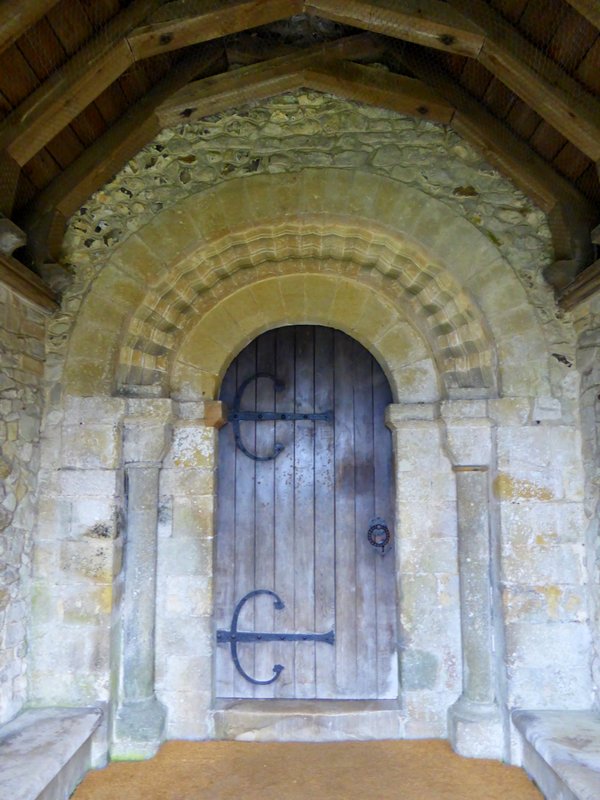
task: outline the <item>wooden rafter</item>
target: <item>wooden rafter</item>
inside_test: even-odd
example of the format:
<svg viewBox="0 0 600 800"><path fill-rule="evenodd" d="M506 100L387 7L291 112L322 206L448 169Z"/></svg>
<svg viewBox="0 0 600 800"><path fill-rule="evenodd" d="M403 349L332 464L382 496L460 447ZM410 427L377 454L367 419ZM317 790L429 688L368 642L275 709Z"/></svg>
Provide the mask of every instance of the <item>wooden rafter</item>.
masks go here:
<svg viewBox="0 0 600 800"><path fill-rule="evenodd" d="M11 114L0 130L0 150L4 150L22 166L136 59L233 33L285 17L302 10L386 35L477 58L572 142L595 161L600 161L600 105L595 97L574 82L481 0L420 0L326 0L238 0L224 5L218 0L208 0L200 8L189 0L178 0L160 7L154 16L149 16L160 0L136 0L110 23L109 30L86 47Z"/></svg>
<svg viewBox="0 0 600 800"><path fill-rule="evenodd" d="M334 21L433 48L466 56L477 57L484 41L484 34L469 20L468 16L454 10L446 3L439 0L363 0L306 0L303 7L305 11Z"/></svg>
<svg viewBox="0 0 600 800"><path fill-rule="evenodd" d="M58 308L58 302L51 290L47 287L39 277L20 262L10 256L0 252L0 281L14 291L21 297L33 303L40 308L52 312Z"/></svg>
<svg viewBox="0 0 600 800"><path fill-rule="evenodd" d="M6 151L21 167L25 164L65 127L108 86L114 82L134 61L125 37L126 33L139 23L156 7L158 0L134 0L127 9L122 12L109 23L103 33L82 49L62 68L46 81L10 115L0 128L0 151Z"/></svg>
<svg viewBox="0 0 600 800"><path fill-rule="evenodd" d="M456 108L451 124L452 128L474 146L485 158L535 202L549 217L554 243L556 258L561 260L563 271L570 270L573 275L586 262L591 252L590 231L596 212L583 195L505 125L490 114L470 95L418 53L406 49L396 58L416 75L436 89L438 93Z"/></svg>
<svg viewBox="0 0 600 800"><path fill-rule="evenodd" d="M166 99L187 83L191 78L225 69L225 52L222 46L215 44L192 54L157 84L115 124L44 190L37 197L35 207L38 212L44 213L56 208L67 217L71 216L91 194L103 185L148 142L157 135L161 127L155 111Z"/></svg>
<svg viewBox="0 0 600 800"><path fill-rule="evenodd" d="M0 5L0 53L16 41L31 26L47 13L59 0L4 0Z"/></svg>
<svg viewBox="0 0 600 800"><path fill-rule="evenodd" d="M161 127L155 112L158 106L168 97L187 83L191 78L220 71L226 68L226 58L224 48L217 44L210 44L200 52L196 51L185 59L136 104L113 126L38 195L34 203L25 213L23 223L30 233L31 247L37 260L43 260L48 254L57 258L56 245L60 244L66 221L85 201L92 194L109 180L143 147L157 135ZM50 231L54 232L54 243L48 240ZM61 235L56 235L56 225L62 227Z"/></svg>
<svg viewBox="0 0 600 800"><path fill-rule="evenodd" d="M568 0L566 1L591 23L591 24L600 29L600 2L597 0Z"/></svg>
<svg viewBox="0 0 600 800"><path fill-rule="evenodd" d="M383 71L377 68L346 62L317 61L303 70L304 85L315 90L331 93L354 101L385 108L395 112L447 124L451 122L455 109L433 89L421 81L416 79Z"/></svg>
<svg viewBox="0 0 600 800"><path fill-rule="evenodd" d="M199 119L208 115L304 86L322 91L331 91L354 100L377 105L388 105L395 110L447 123L452 115L452 108L435 93L419 81L373 68L347 63L340 64L339 59L350 53L357 58L373 52L373 40L367 35L358 35L343 40L302 50L298 56L284 56L189 84L163 103L157 111L162 127Z"/></svg>
<svg viewBox="0 0 600 800"><path fill-rule="evenodd" d="M562 290L558 297L558 304L565 310L571 310L600 291L600 260L597 260L578 275L575 280Z"/></svg>
<svg viewBox="0 0 600 800"><path fill-rule="evenodd" d="M303 1L297 0L234 0L225 4L216 0L211 0L202 4L201 12L198 8L198 3L193 0L178 0L161 7L153 18L146 24L133 31L127 38L133 56L137 60L217 38L284 19L302 11Z"/></svg>
<svg viewBox="0 0 600 800"><path fill-rule="evenodd" d="M509 23L482 0L448 0L449 5L470 17L485 32L485 40L478 58L480 62L541 116L595 162L600 161L600 103L596 97L571 78L554 62L531 44Z"/></svg>
<svg viewBox="0 0 600 800"><path fill-rule="evenodd" d="M333 90L352 99L388 106L402 112L449 121L453 110L418 81L345 62L343 58L350 53L355 57L372 57L382 54L386 44L366 33L304 50L286 46L286 56L263 63L257 68L224 72L186 85L190 78L226 69L223 46L209 45L186 59L43 191L20 220L29 232L31 249L37 261L59 256L57 250L66 221L92 193L103 185L170 121L197 118L240 103L240 98L253 99L305 85L327 91ZM190 102L195 110L190 112Z"/></svg>

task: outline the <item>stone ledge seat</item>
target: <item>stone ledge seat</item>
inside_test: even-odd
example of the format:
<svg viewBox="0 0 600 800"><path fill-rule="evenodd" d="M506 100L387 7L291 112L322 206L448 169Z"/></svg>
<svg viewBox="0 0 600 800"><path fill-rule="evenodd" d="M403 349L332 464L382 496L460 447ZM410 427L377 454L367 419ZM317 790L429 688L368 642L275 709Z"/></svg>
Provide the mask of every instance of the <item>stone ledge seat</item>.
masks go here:
<svg viewBox="0 0 600 800"><path fill-rule="evenodd" d="M600 800L600 715L592 711L537 711L517 710L512 713L513 722L523 738L523 766L531 778L535 781L547 800Z"/></svg>
<svg viewBox="0 0 600 800"><path fill-rule="evenodd" d="M0 728L0 797L4 800L66 800L91 766L93 735L102 721L103 711L98 708L38 708L24 711L10 722Z"/></svg>

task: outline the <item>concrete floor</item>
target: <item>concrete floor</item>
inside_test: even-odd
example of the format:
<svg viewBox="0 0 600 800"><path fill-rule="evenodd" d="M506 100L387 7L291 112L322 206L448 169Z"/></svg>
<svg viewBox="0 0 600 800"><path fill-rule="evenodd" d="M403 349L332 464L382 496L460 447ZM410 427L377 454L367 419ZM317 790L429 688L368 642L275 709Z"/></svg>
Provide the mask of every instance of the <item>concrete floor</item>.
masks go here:
<svg viewBox="0 0 600 800"><path fill-rule="evenodd" d="M120 797L130 800L275 800L393 800L531 800L541 800L542 796L522 770L493 761L465 759L455 755L445 740L409 741L403 740L314 744L292 743L192 742L170 742L164 745L155 758L145 762L112 764L104 770L89 773L73 796L73 800L113 800Z"/></svg>

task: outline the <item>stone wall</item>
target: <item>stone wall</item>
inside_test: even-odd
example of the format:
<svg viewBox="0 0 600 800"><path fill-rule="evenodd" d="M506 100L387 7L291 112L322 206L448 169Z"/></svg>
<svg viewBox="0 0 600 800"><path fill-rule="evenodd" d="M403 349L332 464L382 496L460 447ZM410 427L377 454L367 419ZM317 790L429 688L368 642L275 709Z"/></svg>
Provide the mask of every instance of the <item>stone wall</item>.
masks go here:
<svg viewBox="0 0 600 800"><path fill-rule="evenodd" d="M600 546L599 542L600 528L600 296L580 306L576 313L576 326L579 332L577 356L577 365L581 375L581 409L582 447L585 477L584 521L586 533L586 549L589 589L588 599L593 645L591 656L596 708L600 708Z"/></svg>
<svg viewBox="0 0 600 800"><path fill-rule="evenodd" d="M28 647L26 630L29 614L29 582L39 459L39 438L43 402L42 379L44 364L45 316L4 287L0 285L0 724L18 712L27 698L26 660Z"/></svg>
<svg viewBox="0 0 600 800"><path fill-rule="evenodd" d="M433 321L419 358L432 357L427 392L411 396L409 402L431 404L429 418L401 428L412 458L398 457L398 509L402 516L401 611L406 644L401 657L409 735L445 735L447 707L457 699L467 670L461 663L457 562L457 486L474 480L489 518L488 567L493 580L485 634L494 644L486 689L490 706L585 707L590 699L588 608L585 595L584 506L574 329L559 313L540 273L552 255L545 217L449 129L315 93L297 92L160 134L70 221L63 259L75 276L48 331L48 396L42 469L43 485L34 586L36 647L31 672L34 701L83 704L138 696L123 683L123 620L135 620L135 597L128 597L127 546L122 569L127 469L138 484L149 470L160 496L157 525L148 507L146 523L157 528L157 570L156 691L167 712L168 736L211 736L213 431L204 426L193 402L203 395L177 393L178 370L197 374L209 363L211 384L204 397L213 397L225 364L259 329L288 322L312 322L320 299L334 297L317 321L357 333L369 292L389 305L389 330L365 329L365 336L393 378L414 358L414 336L400 336L402 309L412 312L412 295ZM441 340L453 355L463 354L451 323L466 318L454 301L459 295L480 312L499 382L477 409L489 439L489 458L480 462L449 451L440 416L449 414L439 373ZM131 337L147 336L153 348L130 362L132 374L162 357L165 383L136 388L172 397L138 401L174 409L162 432L171 444L166 460L124 456L134 400L107 396L118 391L117 366L131 320ZM392 276L379 269L376 225L384 227L395 253L410 238L390 210L394 196L412 196L397 213L418 209L423 226L413 235L427 257L416 274L429 277L432 262L455 291L435 291L429 303L405 263ZM311 191L334 220L325 235L332 252L321 253L306 198ZM250 208L262 184L263 216L275 223L261 250ZM367 207L374 178L386 184L386 212ZM101 398L63 396L64 361L71 373L86 372L69 386ZM588 435L588 512L594 503L595 442ZM334 237L361 244L333 265ZM304 231L282 222L278 204L309 221ZM136 311L160 308L166 329L152 329L152 314L136 319ZM591 409L591 387L584 368L584 398ZM323 276L306 264L329 259ZM448 238L430 236L433 218ZM172 339L170 361L163 357L164 342ZM207 280L200 273L212 247ZM592 526L587 551L595 564ZM581 337L580 362L591 337ZM436 299L448 318L434 315ZM166 300L153 289L163 280ZM303 191L301 215L293 198ZM309 293L323 281L330 290ZM469 521L463 496L463 527ZM361 237L351 239L359 219ZM147 658L145 680L153 679ZM502 750L495 732L494 754ZM182 307L196 312L183 319ZM397 390L399 405L409 401Z"/></svg>
<svg viewBox="0 0 600 800"><path fill-rule="evenodd" d="M543 213L450 128L323 94L301 90L174 129L165 129L71 218L64 242L63 263L73 271L73 281L63 301L62 311L53 318L49 333L50 374L58 381L74 318L92 283L124 240L182 200L239 177L262 174L298 173L307 168L327 167L389 177L402 186L413 187L444 203L481 232L515 270L545 329L545 338L556 351L574 360L574 343L554 311L552 294L542 278L542 268L552 261L551 235ZM553 392L563 393L563 373L555 368Z"/></svg>

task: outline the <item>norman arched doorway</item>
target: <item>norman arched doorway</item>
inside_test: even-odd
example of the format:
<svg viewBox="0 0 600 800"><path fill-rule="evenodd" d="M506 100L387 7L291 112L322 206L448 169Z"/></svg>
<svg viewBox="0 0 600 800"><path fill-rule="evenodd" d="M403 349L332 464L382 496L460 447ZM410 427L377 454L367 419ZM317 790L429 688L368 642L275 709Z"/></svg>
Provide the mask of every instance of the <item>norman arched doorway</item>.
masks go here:
<svg viewBox="0 0 600 800"><path fill-rule="evenodd" d="M220 640L216 650L216 693L219 698L393 699L398 696L397 623L395 564L392 542L385 545L386 527L394 530L392 437L384 425L385 408L393 401L388 381L372 355L354 339L332 328L305 325L272 329L250 343L231 364L222 382L221 398L229 408L229 423L221 430L219 442L215 617ZM237 605L250 594L237 623L238 631L268 634L247 642L232 632L232 616ZM271 634L329 634L333 635L308 640L276 637ZM286 608L275 607L273 598L274 591Z"/></svg>

